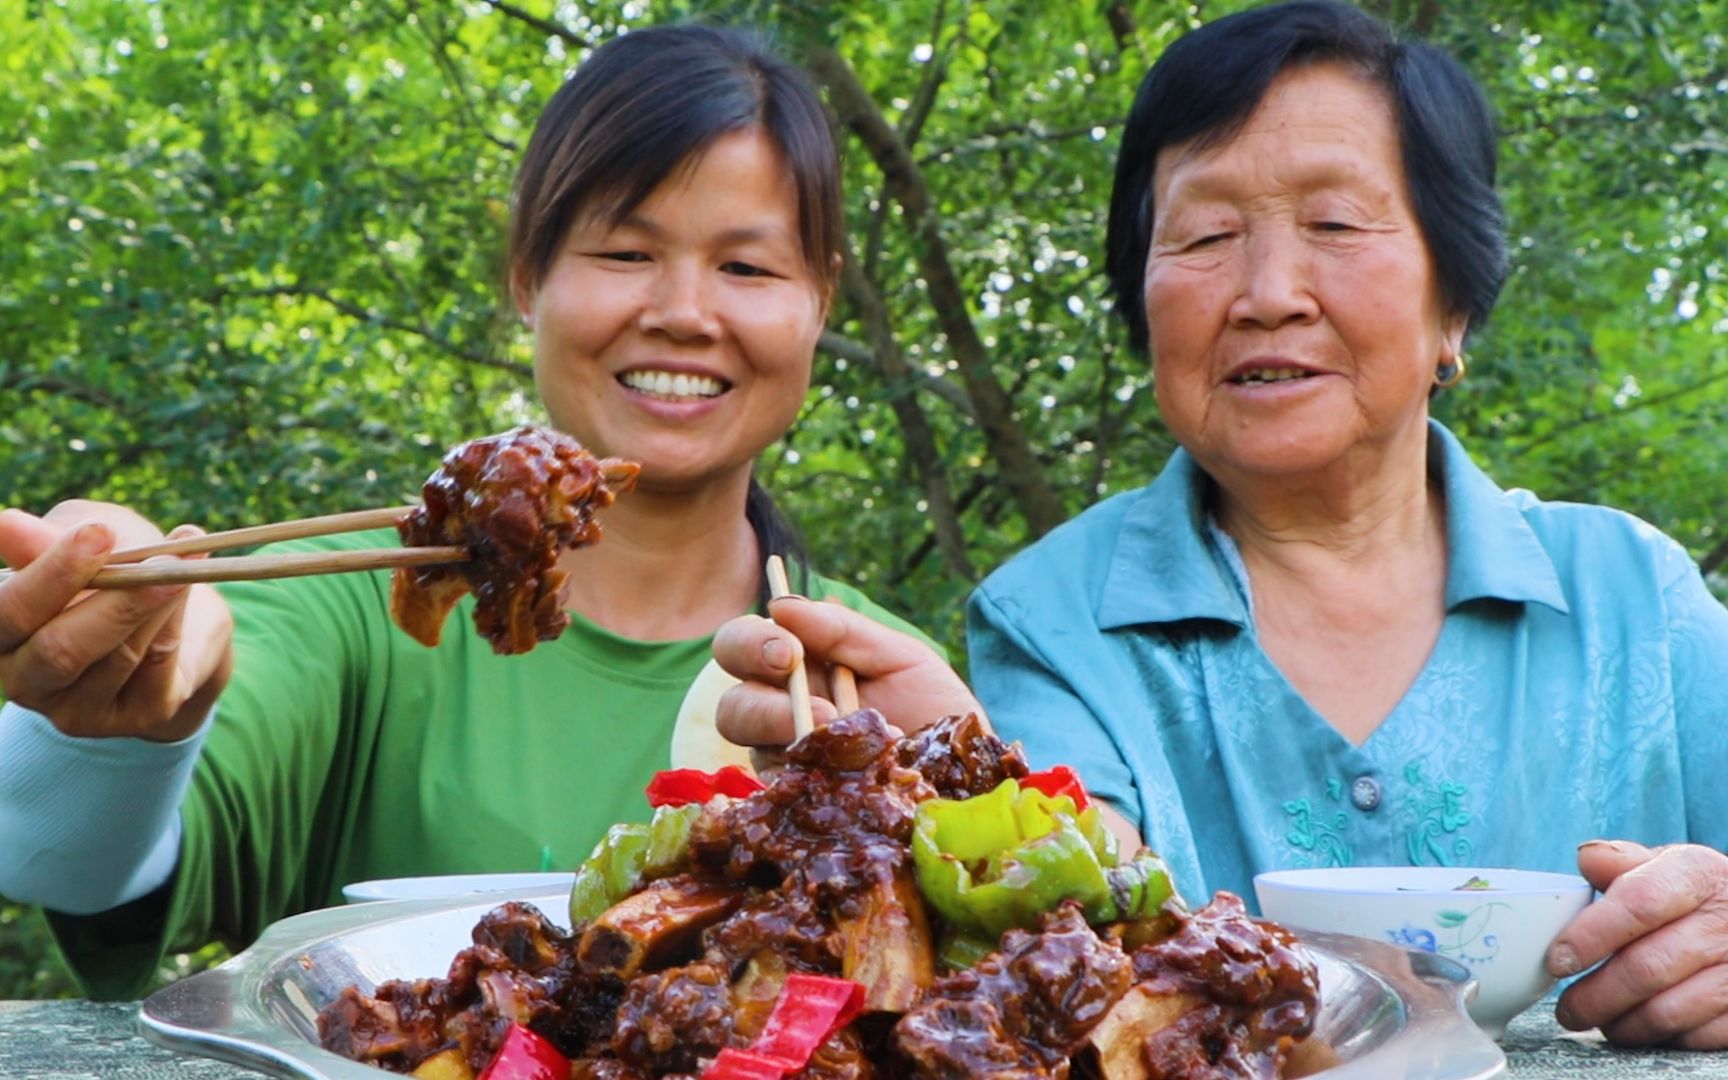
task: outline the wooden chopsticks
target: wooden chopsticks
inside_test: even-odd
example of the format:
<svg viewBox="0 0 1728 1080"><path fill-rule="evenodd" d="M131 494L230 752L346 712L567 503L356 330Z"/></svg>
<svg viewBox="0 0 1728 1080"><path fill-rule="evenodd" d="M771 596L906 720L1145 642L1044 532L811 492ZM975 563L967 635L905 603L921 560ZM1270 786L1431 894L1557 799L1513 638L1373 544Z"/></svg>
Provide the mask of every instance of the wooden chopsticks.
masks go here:
<svg viewBox="0 0 1728 1080"><path fill-rule="evenodd" d="M789 677L788 690L791 697L794 717L794 742L812 732L815 727L808 674L801 657ZM839 715L844 716L858 710L859 704L854 673L844 665L830 664L829 671L833 700ZM771 597L777 598L789 595L790 590L783 561L779 555L770 555L767 561L766 571Z"/></svg>
<svg viewBox="0 0 1728 1080"><path fill-rule="evenodd" d="M92 588L126 588L155 585L270 579L466 561L469 551L458 546L437 546L321 552L302 552L233 557L211 560L109 566L98 572L91 580Z"/></svg>
<svg viewBox="0 0 1728 1080"><path fill-rule="evenodd" d="M463 547L398 547L347 551L301 552L230 557L220 559L142 564L142 560L156 556L199 554L277 541L338 534L392 525L415 506L409 505L336 514L242 528L114 551L90 584L97 588L126 588L154 585L266 579L456 562L470 557ZM0 583L17 571L0 570Z"/></svg>
<svg viewBox="0 0 1728 1080"><path fill-rule="evenodd" d="M788 681L794 717L794 741L801 739L814 730L813 712L808 675L801 656L795 664ZM776 554L767 557L766 572L771 598L779 598L791 594L782 557Z"/></svg>
<svg viewBox="0 0 1728 1080"><path fill-rule="evenodd" d="M140 562L152 556L198 554L252 545L393 526L406 513L416 508L415 504L357 511L235 529L188 538L117 550L110 554L108 564Z"/></svg>

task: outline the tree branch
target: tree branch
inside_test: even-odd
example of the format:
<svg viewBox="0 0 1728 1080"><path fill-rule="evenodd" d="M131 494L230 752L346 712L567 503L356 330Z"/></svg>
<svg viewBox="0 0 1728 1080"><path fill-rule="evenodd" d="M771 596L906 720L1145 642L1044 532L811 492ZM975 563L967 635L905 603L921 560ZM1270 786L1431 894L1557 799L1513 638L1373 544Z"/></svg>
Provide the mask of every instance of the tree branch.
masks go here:
<svg viewBox="0 0 1728 1080"><path fill-rule="evenodd" d="M450 39L441 33L435 33L417 0L407 0L407 8L415 17L413 21L429 45L435 61L451 85L451 93L456 99L467 126L482 138L500 148L513 154L520 149L515 142L495 135L486 128L473 105L467 83L460 70L446 51Z"/></svg>
<svg viewBox="0 0 1728 1080"><path fill-rule="evenodd" d="M280 296L315 298L342 312L362 321L412 334L434 345L456 358L472 364L501 370L520 377L532 378L533 372L531 366L469 349L452 341L423 325L408 323L336 298L324 289L307 286L278 286L247 290L220 290L214 299L226 296L267 298Z"/></svg>
<svg viewBox="0 0 1728 1080"><path fill-rule="evenodd" d="M1065 511L1013 414L1013 403L992 372L989 354L967 310L965 293L951 263L924 178L904 144L846 62L830 48L816 46L809 54L810 69L827 87L839 117L865 147L883 173L887 192L901 205L914 238L918 261L939 323L948 340L989 449L1034 538L1050 530L1065 518Z"/></svg>
<svg viewBox="0 0 1728 1080"><path fill-rule="evenodd" d="M583 49L593 49L592 42L559 23L529 14L520 8L503 0L482 0L490 7L504 15L525 23L541 31L551 37L555 37Z"/></svg>
<svg viewBox="0 0 1728 1080"><path fill-rule="evenodd" d="M925 77L905 114L899 127L900 137L909 149L917 144L946 74L946 48L936 52L946 14L946 0L941 0L938 5L931 32L933 54ZM870 220L862 248L862 256L867 275L874 280L879 263L883 236L888 216L888 199L883 199ZM953 43L957 44L966 38L965 25L963 21Z"/></svg>
<svg viewBox="0 0 1728 1080"><path fill-rule="evenodd" d="M936 43L940 40L947 7L946 0L939 0L931 31L932 55L928 69L898 128L902 140L909 149L917 145L924 125L934 104L941 85L945 79L947 59L946 52L936 52ZM964 38L964 23L957 41Z"/></svg>
<svg viewBox="0 0 1728 1080"><path fill-rule="evenodd" d="M1113 37L1116 49L1119 54L1127 51L1133 44L1137 28L1135 19L1127 4L1121 0L1115 0L1105 8L1105 16Z"/></svg>
<svg viewBox="0 0 1728 1080"><path fill-rule="evenodd" d="M898 570L890 579L890 586L898 586L910 578L919 566L937 546L935 533L931 533L922 538L909 554ZM965 513L979 497L990 491L992 486L985 475L976 473L955 502L956 514Z"/></svg>
<svg viewBox="0 0 1728 1080"><path fill-rule="evenodd" d="M54 376L37 374L29 371L13 371L0 378L0 391L9 396L45 392L61 398L76 400L98 408L118 412L122 403L115 398L91 387Z"/></svg>
<svg viewBox="0 0 1728 1080"><path fill-rule="evenodd" d="M936 544L949 571L966 581L976 581L976 572L968 556L963 530L954 503L933 429L914 395L893 394L888 401L898 421L910 460L923 488ZM912 372L901 352L882 297L855 259L844 262L841 284L843 292L868 332L880 372L892 383L907 378Z"/></svg>
<svg viewBox="0 0 1728 1080"><path fill-rule="evenodd" d="M999 125L982 129L966 141L931 151L918 159L919 166L947 162L958 156L1003 149L1003 135L1026 135L1031 142L1056 142L1078 137L1090 137L1095 128L1115 129L1126 123L1124 117L1113 117L1070 128L1049 129L1036 121Z"/></svg>
<svg viewBox="0 0 1728 1080"><path fill-rule="evenodd" d="M1728 563L1728 539L1724 539L1717 544L1699 560L1700 571L1705 575L1710 575L1721 567L1724 563Z"/></svg>
<svg viewBox="0 0 1728 1080"><path fill-rule="evenodd" d="M1661 406L1698 392L1728 379L1728 369L1715 373L1683 386L1648 397L1640 397L1634 402L1624 407L1604 412L1589 412L1563 424L1557 424L1547 432L1521 444L1518 449L1521 453L1571 434L1581 425L1609 420L1617 420L1640 410Z"/></svg>
<svg viewBox="0 0 1728 1080"><path fill-rule="evenodd" d="M904 371L904 383L914 389L926 391L941 400L973 422L977 420L975 408L963 389L946 380L906 364ZM884 367L871 347L830 330L825 330L818 342L818 347L831 355L859 365L875 368L887 375Z"/></svg>

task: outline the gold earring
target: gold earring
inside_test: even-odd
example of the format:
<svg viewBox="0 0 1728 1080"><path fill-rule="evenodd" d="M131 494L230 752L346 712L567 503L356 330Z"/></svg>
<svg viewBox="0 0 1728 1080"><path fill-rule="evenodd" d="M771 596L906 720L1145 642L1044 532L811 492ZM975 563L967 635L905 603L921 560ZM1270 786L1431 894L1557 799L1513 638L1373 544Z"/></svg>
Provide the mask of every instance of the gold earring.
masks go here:
<svg viewBox="0 0 1728 1080"><path fill-rule="evenodd" d="M1445 366L1436 371L1435 384L1438 388L1447 389L1454 387L1463 381L1467 371L1467 356L1461 352L1456 358L1449 371Z"/></svg>

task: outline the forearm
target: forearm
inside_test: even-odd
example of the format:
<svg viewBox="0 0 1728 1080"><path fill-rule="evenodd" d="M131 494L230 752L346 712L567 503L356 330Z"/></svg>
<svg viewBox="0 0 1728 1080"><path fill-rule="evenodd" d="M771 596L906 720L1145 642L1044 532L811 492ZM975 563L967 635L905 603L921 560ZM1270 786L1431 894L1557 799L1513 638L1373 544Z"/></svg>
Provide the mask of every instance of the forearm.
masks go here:
<svg viewBox="0 0 1728 1080"><path fill-rule="evenodd" d="M168 744L133 738L74 738L63 734L41 715L9 703L0 712L0 892L13 900L78 915L103 911L149 893L168 880L177 864L180 834L179 805L190 782L210 719L185 740Z"/></svg>

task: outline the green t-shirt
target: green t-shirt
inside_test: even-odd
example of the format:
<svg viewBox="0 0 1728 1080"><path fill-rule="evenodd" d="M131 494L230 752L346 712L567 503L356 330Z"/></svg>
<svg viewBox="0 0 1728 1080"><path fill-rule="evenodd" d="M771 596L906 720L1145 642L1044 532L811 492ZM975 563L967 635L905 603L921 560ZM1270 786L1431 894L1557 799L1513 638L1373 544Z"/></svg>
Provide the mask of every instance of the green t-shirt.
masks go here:
<svg viewBox="0 0 1728 1080"><path fill-rule="evenodd" d="M340 903L344 883L396 876L575 868L613 822L647 819L643 787L655 771L668 767L668 740L685 691L710 658L711 637L662 643L627 640L578 617L560 638L519 656L500 656L474 631L471 596L453 612L437 649L423 647L394 625L389 614L390 574L375 572L232 584L221 589L233 612L236 662L181 810L184 829L179 866L171 885L147 901L88 919L53 917L65 953L91 993L108 997L136 993L166 952L196 947L215 937L240 947L271 922L299 911ZM917 632L849 587L811 574L807 592L815 598L832 598L909 632ZM279 545L277 550L378 547L395 543L393 534L373 532Z"/></svg>

